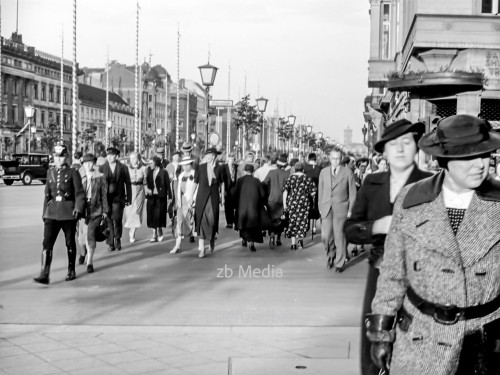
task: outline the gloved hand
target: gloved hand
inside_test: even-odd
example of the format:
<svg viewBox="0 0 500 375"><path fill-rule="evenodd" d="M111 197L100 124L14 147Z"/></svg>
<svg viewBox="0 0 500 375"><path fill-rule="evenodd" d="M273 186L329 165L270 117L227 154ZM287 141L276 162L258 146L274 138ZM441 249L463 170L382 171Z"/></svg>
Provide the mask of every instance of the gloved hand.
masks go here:
<svg viewBox="0 0 500 375"><path fill-rule="evenodd" d="M107 218L107 214L105 213L102 214L102 219L106 219Z"/></svg>
<svg viewBox="0 0 500 375"><path fill-rule="evenodd" d="M390 364L392 357L393 344L388 342L373 342L371 348L371 357L374 363L380 368L388 374L390 369Z"/></svg>
<svg viewBox="0 0 500 375"><path fill-rule="evenodd" d="M74 209L72 214L73 214L74 219L78 219L80 216L80 212L78 210Z"/></svg>

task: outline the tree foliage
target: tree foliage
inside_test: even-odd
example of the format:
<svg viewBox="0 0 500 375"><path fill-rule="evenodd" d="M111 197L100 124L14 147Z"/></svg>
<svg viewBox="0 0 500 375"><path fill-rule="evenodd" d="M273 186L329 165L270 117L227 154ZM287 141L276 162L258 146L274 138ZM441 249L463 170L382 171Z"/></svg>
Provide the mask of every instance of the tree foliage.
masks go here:
<svg viewBox="0 0 500 375"><path fill-rule="evenodd" d="M60 130L58 126L54 121L55 120L50 119L47 128L43 132L41 138L41 144L42 148L46 150L50 153L57 142L61 140L60 137Z"/></svg>
<svg viewBox="0 0 500 375"><path fill-rule="evenodd" d="M259 119L259 113L255 106L252 106L249 104L250 100L250 96L248 95L243 97L239 104L237 108L236 113L235 125L237 129L243 129L243 134L244 139L248 144L253 135L260 133L262 125Z"/></svg>

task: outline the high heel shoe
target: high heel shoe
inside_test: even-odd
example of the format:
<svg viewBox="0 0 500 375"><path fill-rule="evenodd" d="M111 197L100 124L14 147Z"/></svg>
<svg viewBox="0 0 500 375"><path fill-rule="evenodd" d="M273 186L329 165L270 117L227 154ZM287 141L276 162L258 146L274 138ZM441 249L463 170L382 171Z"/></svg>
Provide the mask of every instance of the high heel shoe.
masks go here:
<svg viewBox="0 0 500 375"><path fill-rule="evenodd" d="M303 249L304 249L303 240L298 240L298 246L299 246Z"/></svg>
<svg viewBox="0 0 500 375"><path fill-rule="evenodd" d="M181 248L179 247L173 247L175 248L171 250L170 253L171 254L181 253Z"/></svg>
<svg viewBox="0 0 500 375"><path fill-rule="evenodd" d="M291 246L291 250L293 251L297 250L297 245L296 244L292 244Z"/></svg>

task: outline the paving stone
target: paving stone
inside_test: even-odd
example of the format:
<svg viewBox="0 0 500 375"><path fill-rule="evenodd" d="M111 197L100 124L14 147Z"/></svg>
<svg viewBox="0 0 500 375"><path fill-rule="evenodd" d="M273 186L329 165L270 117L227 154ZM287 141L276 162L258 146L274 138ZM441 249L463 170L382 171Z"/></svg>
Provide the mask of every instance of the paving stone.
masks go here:
<svg viewBox="0 0 500 375"><path fill-rule="evenodd" d="M0 368L5 369L12 367L21 366L21 365L25 366L41 364L45 363L43 360L32 354L24 354L15 356L5 357L0 360Z"/></svg>
<svg viewBox="0 0 500 375"><path fill-rule="evenodd" d="M66 359L74 359L88 356L87 354L80 351L72 348L42 352L37 353L37 356L43 359L48 362L54 362Z"/></svg>
<svg viewBox="0 0 500 375"><path fill-rule="evenodd" d="M234 358L231 362L229 375L294 375L329 375L333 374L352 375L359 375L358 363L352 360L326 359L313 359L299 358L295 361L288 359L244 358ZM306 368L297 369L296 366L301 366Z"/></svg>
<svg viewBox="0 0 500 375"><path fill-rule="evenodd" d="M23 344L21 347L25 350L32 353L37 353L49 351L68 349L69 348L68 346L56 341L51 340L50 342L38 343L27 344Z"/></svg>
<svg viewBox="0 0 500 375"><path fill-rule="evenodd" d="M90 368L73 371L69 374L74 375L123 375L123 370L121 369L116 368L112 366L104 366L102 367Z"/></svg>
<svg viewBox="0 0 500 375"><path fill-rule="evenodd" d="M27 352L20 347L18 346L10 346L6 347L0 347L0 358L8 357L13 356L25 354L27 354Z"/></svg>
<svg viewBox="0 0 500 375"><path fill-rule="evenodd" d="M126 351L127 349L115 344L99 344L101 345L89 346L81 347L80 350L88 354L93 356L95 355L111 353L115 353L123 351Z"/></svg>
<svg viewBox="0 0 500 375"><path fill-rule="evenodd" d="M157 358L168 358L183 355L190 353L186 350L177 348L169 345L163 344L158 344L157 346L150 348L141 349L137 350L137 352L150 358L156 359Z"/></svg>
<svg viewBox="0 0 500 375"><path fill-rule="evenodd" d="M114 366L117 368L121 369L125 372L129 374L141 374L154 371L158 371L162 370L166 371L172 368L171 367L159 361L152 359L146 359L148 360L143 360L121 364Z"/></svg>
<svg viewBox="0 0 500 375"><path fill-rule="evenodd" d="M52 374L60 372L59 368L51 364L47 363L40 363L42 364L30 365L24 365L13 367L6 369L6 372L10 375L25 375L29 374L44 375Z"/></svg>
<svg viewBox="0 0 500 375"><path fill-rule="evenodd" d="M72 358L73 359L66 359L59 361L54 362L53 364L60 368L64 371L71 372L96 368L105 367L109 367L107 363L103 361L93 357L84 357L76 359ZM95 371L94 374L98 374Z"/></svg>
<svg viewBox="0 0 500 375"><path fill-rule="evenodd" d="M125 363L142 360L149 358L134 351L124 351L116 353L111 353L100 355L98 355L95 357L112 365L116 365L121 363Z"/></svg>
<svg viewBox="0 0 500 375"><path fill-rule="evenodd" d="M178 369L184 368L188 366L193 366L205 364L214 362L209 358L203 356L190 353L190 354L171 357L165 358L157 358L157 360L162 362L175 368L180 368Z"/></svg>
<svg viewBox="0 0 500 375"><path fill-rule="evenodd" d="M183 369L188 373L194 375L224 375L228 373L228 363L211 363L213 364L208 364L197 366L187 367ZM252 374L254 375L257 373L255 372Z"/></svg>
<svg viewBox="0 0 500 375"><path fill-rule="evenodd" d="M309 347L292 351L292 352L300 355L307 358L348 358L348 354L349 348L348 344L337 344L330 346L325 346Z"/></svg>

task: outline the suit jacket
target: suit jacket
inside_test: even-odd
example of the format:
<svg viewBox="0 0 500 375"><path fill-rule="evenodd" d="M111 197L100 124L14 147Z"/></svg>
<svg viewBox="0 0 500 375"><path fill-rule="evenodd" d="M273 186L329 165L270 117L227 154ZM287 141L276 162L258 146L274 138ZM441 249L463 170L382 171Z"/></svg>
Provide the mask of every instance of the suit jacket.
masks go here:
<svg viewBox="0 0 500 375"><path fill-rule="evenodd" d="M464 338L467 333L479 330L484 324L500 318L500 308L483 318L458 321L451 325L438 324L430 317L421 313L406 297L409 285L422 298L433 303L466 307L483 304L495 298L500 292L500 183L488 179L476 190L456 235L453 232L443 198L442 188L444 173L442 172L403 188L395 203L393 219L385 245L385 257L381 265L376 294L372 304L372 313L395 316L402 306L414 317L406 333L397 326L390 373L403 375L420 374L446 375L455 373Z"/></svg>
<svg viewBox="0 0 500 375"><path fill-rule="evenodd" d="M155 170L148 167L146 174L146 180L148 189L150 189L153 193L155 186L156 182L156 188L158 197L166 199L172 199L172 193L170 181L168 173L163 167L160 167L155 179L153 180L154 175L153 171Z"/></svg>
<svg viewBox="0 0 500 375"><path fill-rule="evenodd" d="M237 169L238 165L234 164L230 166L228 164L224 164L223 167L223 176L224 186L226 197L230 199L234 194L235 186L236 188L237 176ZM232 168L233 175L231 180L231 177L230 168Z"/></svg>
<svg viewBox="0 0 500 375"><path fill-rule="evenodd" d="M223 183L223 175L222 166L216 164L214 168L214 177L210 186L208 180L207 164L204 163L199 166L195 172L194 182L198 185L197 187L195 209L195 216L196 232L200 234L200 229L201 221L206 204L209 198L211 201L214 218L214 232L217 233L218 231L219 211L220 197L219 197L221 186Z"/></svg>
<svg viewBox="0 0 500 375"><path fill-rule="evenodd" d="M75 210L82 214L84 210L85 198L85 193L83 189L80 175L78 171L72 168L67 165L63 165L60 169L52 168L47 171L47 175L45 189L45 196L43 208L43 219L64 220L76 220L72 212Z"/></svg>
<svg viewBox="0 0 500 375"><path fill-rule="evenodd" d="M97 166L92 173L91 184L91 197L90 202L86 202L86 208L85 217L95 217L100 216L104 213L109 214L109 207L107 197L107 188L106 181L103 174L97 170ZM86 193L87 190L87 185L89 182L85 173L82 178L82 185Z"/></svg>
<svg viewBox="0 0 500 375"><path fill-rule="evenodd" d="M338 210L344 211L347 207L346 213L352 211L356 197L356 193L357 191L353 172L348 168L339 165L337 174L333 179L333 185L332 182L332 172L331 167L323 168L320 173L318 189L318 207L322 218L326 218L331 208L333 211Z"/></svg>
<svg viewBox="0 0 500 375"><path fill-rule="evenodd" d="M101 171L105 178L108 189L108 204L114 203L131 204L132 198L132 192L129 172L128 167L117 160L114 174L111 170L108 162L101 166Z"/></svg>
<svg viewBox="0 0 500 375"><path fill-rule="evenodd" d="M351 217L344 223L344 230L348 242L358 244L373 244L370 253L370 260L373 265L378 265L382 259L384 243L386 238L386 234L372 234L373 223L377 220L393 213L393 203L390 202L390 171L385 172L375 173L367 175L361 188L358 192ZM432 173L421 170L415 165L404 186L434 175Z"/></svg>

